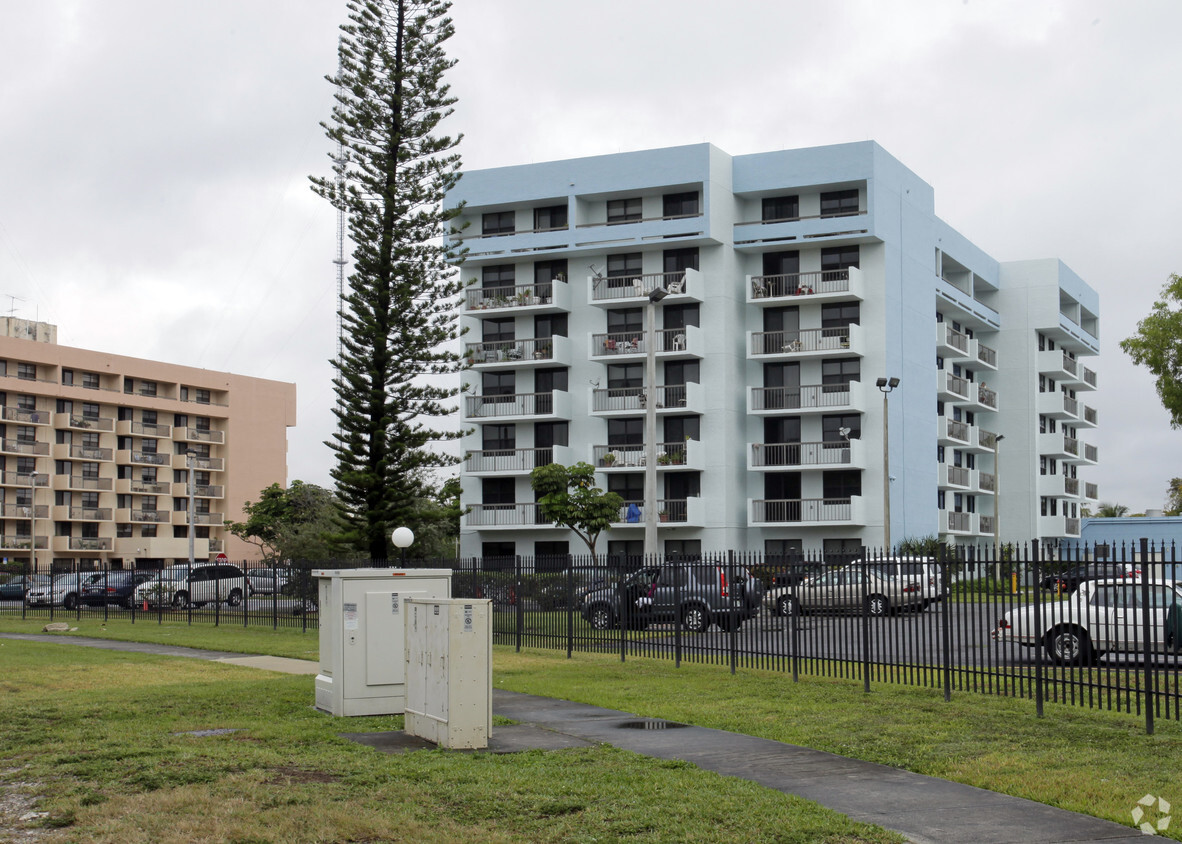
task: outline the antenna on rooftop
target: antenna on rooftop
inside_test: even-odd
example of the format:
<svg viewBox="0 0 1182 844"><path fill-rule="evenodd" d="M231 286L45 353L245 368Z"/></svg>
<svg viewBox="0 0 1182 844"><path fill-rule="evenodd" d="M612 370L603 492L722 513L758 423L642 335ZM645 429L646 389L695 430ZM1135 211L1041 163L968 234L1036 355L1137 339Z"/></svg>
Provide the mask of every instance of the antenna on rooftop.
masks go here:
<svg viewBox="0 0 1182 844"><path fill-rule="evenodd" d="M15 302L18 301L24 302L28 300L10 294L0 294L0 295L7 296L10 300L10 307L8 311L8 316L13 317L16 311Z"/></svg>

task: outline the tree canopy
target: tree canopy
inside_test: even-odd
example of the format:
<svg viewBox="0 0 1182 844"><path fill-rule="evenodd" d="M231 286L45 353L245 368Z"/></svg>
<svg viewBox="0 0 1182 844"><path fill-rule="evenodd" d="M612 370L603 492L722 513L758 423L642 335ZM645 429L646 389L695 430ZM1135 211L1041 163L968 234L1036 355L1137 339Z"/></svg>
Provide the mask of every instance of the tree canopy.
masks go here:
<svg viewBox="0 0 1182 844"><path fill-rule="evenodd" d="M345 541L374 560L390 557L390 532L401 525L421 533L418 502L435 497L435 469L456 464L456 456L434 447L437 442L458 438L461 432L440 425L455 411L450 402L459 392L449 377L461 371L461 357L448 346L458 337L455 303L461 287L445 237L459 209L444 210L443 198L459 177L456 139L436 132L455 102L442 78L454 62L446 57L442 45L454 32L446 0L359 0L347 3L349 22L341 27L338 74L327 79L336 87L331 125L322 124L337 147L332 177L312 177L313 189L346 215L353 252L347 290L340 305L341 353L333 362L338 429L328 444L337 458L332 473L343 512Z"/></svg>
<svg viewBox="0 0 1182 844"><path fill-rule="evenodd" d="M1182 276L1173 273L1162 289L1161 296L1153 305L1150 314L1139 322L1136 333L1120 342L1121 349L1138 365L1145 366L1156 378L1155 386L1163 405L1169 414L1172 428L1182 427Z"/></svg>
<svg viewBox="0 0 1182 844"><path fill-rule="evenodd" d="M581 462L568 467L555 463L535 468L531 473L531 487L538 496L539 511L545 520L571 528L584 542L592 555L596 555L596 543L601 532L609 530L612 522L619 520L623 500L617 493L604 491L595 485L594 468L589 463Z"/></svg>
<svg viewBox="0 0 1182 844"><path fill-rule="evenodd" d="M256 502L247 501L244 507L245 518L242 522L228 521L225 527L230 533L259 548L262 560L269 564L298 560L322 560L336 556L337 549L332 537L339 531L336 503L332 491L296 480L286 490L276 482L262 490Z"/></svg>

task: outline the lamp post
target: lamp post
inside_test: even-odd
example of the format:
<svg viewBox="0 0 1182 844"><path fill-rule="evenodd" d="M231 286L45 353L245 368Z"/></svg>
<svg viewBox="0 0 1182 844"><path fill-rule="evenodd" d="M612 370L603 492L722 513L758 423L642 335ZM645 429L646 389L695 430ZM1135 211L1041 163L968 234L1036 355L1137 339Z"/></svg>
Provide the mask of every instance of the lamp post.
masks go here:
<svg viewBox="0 0 1182 844"><path fill-rule="evenodd" d="M31 521L30 536L30 556L31 564L30 574L36 574L36 500L35 496L36 484L36 474L34 465L34 471L30 473L29 477L30 491L30 517Z"/></svg>
<svg viewBox="0 0 1182 844"><path fill-rule="evenodd" d="M896 377L881 377L876 380L876 385L883 394L883 495L884 503L884 545L885 553L889 556L892 549L890 530L891 530L890 502L889 439L889 409L888 400L889 394L900 384L900 379Z"/></svg>
<svg viewBox="0 0 1182 844"><path fill-rule="evenodd" d="M994 517L995 569L994 575L996 581L1000 582L1001 561L1000 530L1000 445L1005 436L998 434L995 439L994 503L995 512Z"/></svg>
<svg viewBox="0 0 1182 844"><path fill-rule="evenodd" d="M398 527L392 532L391 537L393 544L401 550L401 563L403 568L405 568L406 549L414 542L414 534L412 530L406 527Z"/></svg>
<svg viewBox="0 0 1182 844"><path fill-rule="evenodd" d="M188 500L188 562L191 570L195 563L195 496L194 469L196 453L190 448L186 453Z"/></svg>
<svg viewBox="0 0 1182 844"><path fill-rule="evenodd" d="M656 373L656 343L655 314L658 303L667 295L667 291L659 285L649 293L646 309L646 347L645 408L645 447L644 514L645 523L644 540L644 554L647 561L658 552L657 517L658 504L657 498L656 414L657 396Z"/></svg>

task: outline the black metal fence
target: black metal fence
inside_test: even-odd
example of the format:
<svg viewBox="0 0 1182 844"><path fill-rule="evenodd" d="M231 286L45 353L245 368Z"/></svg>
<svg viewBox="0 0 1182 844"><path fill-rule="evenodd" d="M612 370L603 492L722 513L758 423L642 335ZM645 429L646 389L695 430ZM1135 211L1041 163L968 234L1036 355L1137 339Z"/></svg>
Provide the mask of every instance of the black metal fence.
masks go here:
<svg viewBox="0 0 1182 844"><path fill-rule="evenodd" d="M1045 702L1125 712L1143 717L1150 733L1156 718L1182 720L1182 570L1175 545L1140 544L1080 547L1068 555L1034 545L963 549L931 558L888 558L868 552L840 557L781 557L732 553L668 559L563 557L407 561L408 566L452 569L452 595L492 600L494 642L511 646L613 654L668 659L675 667L685 662L779 671L792 675L828 676L860 682L866 690L881 682L938 688L948 700L955 691L1029 698L1041 716ZM173 621L316 629L320 618L313 569L351 568L358 563L316 562L228 580L217 588L240 589L241 600L200 601L197 589L185 600L41 606L26 598L0 599L0 614L52 619L128 617L135 623ZM57 572L57 577L112 580L118 572ZM6 568L9 579L31 573Z"/></svg>

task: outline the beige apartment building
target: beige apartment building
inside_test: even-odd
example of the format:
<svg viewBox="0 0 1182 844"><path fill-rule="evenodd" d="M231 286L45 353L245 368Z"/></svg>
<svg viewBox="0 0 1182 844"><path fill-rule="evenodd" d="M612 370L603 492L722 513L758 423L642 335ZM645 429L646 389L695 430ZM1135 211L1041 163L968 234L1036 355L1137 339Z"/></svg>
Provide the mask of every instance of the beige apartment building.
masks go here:
<svg viewBox="0 0 1182 844"><path fill-rule="evenodd" d="M56 326L8 317L0 319L0 558L10 562L34 562L39 571L70 566L154 567L188 560L192 511L193 554L200 561L225 553L232 561L257 557L257 550L226 532L224 522L242 518L242 505L272 483L287 484L287 428L296 423L296 386L292 384L56 345Z"/></svg>

